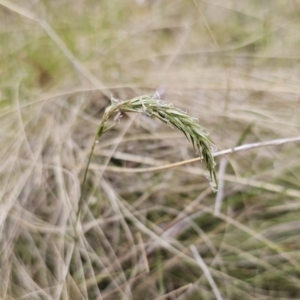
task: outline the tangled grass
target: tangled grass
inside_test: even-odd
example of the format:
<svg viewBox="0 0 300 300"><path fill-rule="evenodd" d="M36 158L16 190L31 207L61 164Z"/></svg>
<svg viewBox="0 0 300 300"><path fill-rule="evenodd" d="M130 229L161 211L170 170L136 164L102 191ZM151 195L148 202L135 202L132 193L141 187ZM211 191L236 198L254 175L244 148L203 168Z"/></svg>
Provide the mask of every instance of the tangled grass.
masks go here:
<svg viewBox="0 0 300 300"><path fill-rule="evenodd" d="M140 1L144 5L137 5L137 1L79 1L76 6L69 0L53 4L49 1L21 1L0 0L1 30L0 122L0 299L104 299L172 299L183 300L204 299L300 299L299 210L300 147L295 144L299 139L298 40L294 29L300 25L299 4L278 1L226 3L227 7L197 0L199 11L193 1ZM207 171L199 165L199 158L189 159L190 143L183 141L182 129L192 143L196 141L194 135L204 134L204 142L210 150L213 145L199 124L176 107L187 108L207 128L214 128L213 139L221 151L212 153L213 157L229 155L226 159L221 158L218 173L218 194L214 193L202 177ZM151 93L156 89L163 89L169 96L175 107L164 103L154 96L132 97ZM137 120L130 115L122 118L122 124L110 131L110 125L118 123L120 117L130 111L146 117ZM81 217L75 220L79 197L84 199ZM167 124L164 131L157 130L155 117ZM80 197L83 173L88 172L83 196ZM112 93L118 98L131 100L106 102ZM86 157L94 152L90 168L86 169ZM78 240L71 239L74 227L78 228ZM206 159L195 142L199 156ZM209 33L204 23L211 29Z"/></svg>

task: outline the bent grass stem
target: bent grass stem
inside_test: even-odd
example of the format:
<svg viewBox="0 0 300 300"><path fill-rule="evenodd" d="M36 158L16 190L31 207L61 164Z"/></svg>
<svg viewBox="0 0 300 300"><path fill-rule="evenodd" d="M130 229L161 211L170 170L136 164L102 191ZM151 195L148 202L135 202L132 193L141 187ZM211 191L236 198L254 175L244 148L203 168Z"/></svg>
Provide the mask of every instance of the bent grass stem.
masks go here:
<svg viewBox="0 0 300 300"><path fill-rule="evenodd" d="M99 138L107 131L117 125L114 125L108 128L105 128L105 124L114 114L115 116L114 121L118 121L122 114L123 113L129 112L144 113L150 117L154 117L160 120L164 123L183 132L186 137L192 144L194 149L199 156L199 159L204 161L209 174L208 175L212 189L216 191L218 186L215 168L215 162L213 157L212 150L215 146L203 128L198 124L197 119L193 118L184 112L170 104L168 104L159 99L154 96L145 95L125 101L121 101L113 98L111 100L111 105L107 107L105 111L90 152L81 187L81 192L76 215L76 223L78 223L83 203L84 189L90 164L95 147Z"/></svg>

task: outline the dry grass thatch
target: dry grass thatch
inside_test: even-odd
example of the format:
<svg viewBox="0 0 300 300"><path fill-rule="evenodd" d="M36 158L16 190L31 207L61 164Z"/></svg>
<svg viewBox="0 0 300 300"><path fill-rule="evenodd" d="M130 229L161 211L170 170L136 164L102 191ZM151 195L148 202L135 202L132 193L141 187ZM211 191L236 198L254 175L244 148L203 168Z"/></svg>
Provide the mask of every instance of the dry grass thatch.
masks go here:
<svg viewBox="0 0 300 300"><path fill-rule="evenodd" d="M300 8L297 2L225 1L117 1L67 1L0 1L0 163L0 299L299 299L299 221L300 197L299 102L298 33ZM96 145L93 138L98 134L102 117L109 129ZM214 193L206 179L207 165L211 180L219 179L218 193ZM204 158L204 164L196 160L193 145ZM210 153L211 137L220 152ZM187 143L183 133L162 123L167 123L185 132L191 143ZM165 103L152 96L158 90ZM196 121L210 133L209 138ZM214 174L214 159L218 165ZM131 100L120 102L111 99Z"/></svg>

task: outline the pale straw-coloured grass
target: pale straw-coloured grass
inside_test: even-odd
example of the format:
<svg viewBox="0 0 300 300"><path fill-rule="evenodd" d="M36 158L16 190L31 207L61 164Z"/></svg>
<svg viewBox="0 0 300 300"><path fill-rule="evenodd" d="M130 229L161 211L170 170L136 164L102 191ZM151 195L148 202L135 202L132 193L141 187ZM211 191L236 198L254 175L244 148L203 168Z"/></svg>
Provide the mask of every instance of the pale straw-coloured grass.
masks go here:
<svg viewBox="0 0 300 300"><path fill-rule="evenodd" d="M299 27L298 4L294 2L287 6L281 1L264 2L217 5L206 2L194 1L144 1L144 6L137 6L134 1L79 1L74 6L70 0L58 2L27 1L18 5L12 1L0 0L1 25L0 128L0 299L148 299L215 299L217 294L224 299L299 299L299 146L299 108L298 47L295 28ZM210 151L212 145L200 125L207 128L220 151L212 153L212 158L226 157L227 166L218 171L218 194L214 193L204 177L207 173L204 157L196 143L197 158L190 159L193 154L191 135L202 133ZM83 190L81 186L91 146L95 149ZM162 101L156 96L134 96L154 93L156 89L164 91L164 101L172 101L174 107ZM38 79L47 73L52 77L50 84L41 86ZM104 115L109 117L102 128L104 135L99 138L99 123ZM78 205L84 212L76 225L76 212ZM126 101L108 100L111 94ZM74 226L77 230L77 239L73 240ZM78 204L82 190L84 202ZM185 109L200 122L184 113ZM113 123L117 127L107 131ZM184 141L185 132L190 143Z"/></svg>

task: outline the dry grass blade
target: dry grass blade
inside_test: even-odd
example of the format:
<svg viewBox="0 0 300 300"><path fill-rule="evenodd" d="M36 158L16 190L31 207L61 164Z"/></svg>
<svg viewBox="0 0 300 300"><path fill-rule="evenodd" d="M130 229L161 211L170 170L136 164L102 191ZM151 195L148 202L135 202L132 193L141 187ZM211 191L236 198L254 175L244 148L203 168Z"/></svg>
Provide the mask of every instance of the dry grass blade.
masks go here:
<svg viewBox="0 0 300 300"><path fill-rule="evenodd" d="M215 296L217 300L223 300L223 299L215 282L209 270L209 269L199 254L195 245L190 245L190 248L199 266L202 270L209 283L211 286Z"/></svg>

